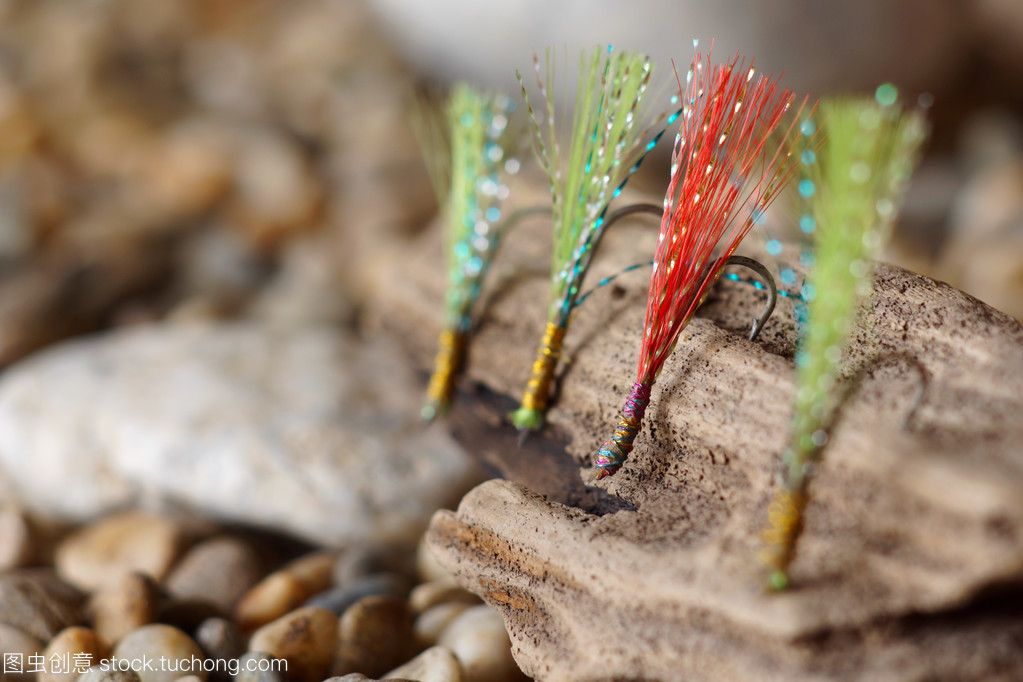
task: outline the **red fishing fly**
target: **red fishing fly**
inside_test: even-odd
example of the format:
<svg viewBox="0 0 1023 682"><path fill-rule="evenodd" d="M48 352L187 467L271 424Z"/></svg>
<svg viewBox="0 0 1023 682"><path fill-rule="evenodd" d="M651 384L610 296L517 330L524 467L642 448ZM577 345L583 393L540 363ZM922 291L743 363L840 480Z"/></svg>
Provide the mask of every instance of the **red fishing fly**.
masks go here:
<svg viewBox="0 0 1023 682"><path fill-rule="evenodd" d="M807 104L805 99L796 107L793 92L780 88L776 79L761 75L739 55L727 63L714 65L697 51L684 83L679 82L683 111L673 149L670 179L665 199L648 298L636 381L624 405L613 437L600 447L593 459L600 479L618 471L632 450L656 378L684 329L740 242L761 219L767 207L792 176L795 166L788 141Z"/></svg>

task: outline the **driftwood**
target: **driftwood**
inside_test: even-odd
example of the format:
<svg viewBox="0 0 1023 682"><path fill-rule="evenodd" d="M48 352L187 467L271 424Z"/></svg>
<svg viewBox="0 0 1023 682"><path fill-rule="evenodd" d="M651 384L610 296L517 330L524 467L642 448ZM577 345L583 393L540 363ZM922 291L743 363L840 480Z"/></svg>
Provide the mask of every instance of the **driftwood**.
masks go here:
<svg viewBox="0 0 1023 682"><path fill-rule="evenodd" d="M847 362L850 375L864 368L866 378L849 400L816 479L803 542L792 572L794 590L778 595L764 593L755 555L787 435L793 389L794 325L791 302L783 300L756 343L744 337L763 295L742 284L722 281L686 331L655 389L643 432L627 465L615 476L595 484L587 467L590 454L607 435L633 377L645 294L645 273L631 274L581 307L565 343L569 359L546 431L519 449L503 415L513 407L525 380L543 324L549 228L541 219L509 236L493 275L450 426L461 442L504 476L473 489L456 512L437 512L427 537L437 557L466 586L502 612L512 635L515 657L526 673L545 680L816 680L1023 679L1023 326L958 290L891 266L879 265L875 296ZM426 376L434 349L444 284L437 226L410 243L388 244L364 269L375 310L371 319L399 335ZM609 232L593 279L650 254L656 229L647 217Z"/></svg>

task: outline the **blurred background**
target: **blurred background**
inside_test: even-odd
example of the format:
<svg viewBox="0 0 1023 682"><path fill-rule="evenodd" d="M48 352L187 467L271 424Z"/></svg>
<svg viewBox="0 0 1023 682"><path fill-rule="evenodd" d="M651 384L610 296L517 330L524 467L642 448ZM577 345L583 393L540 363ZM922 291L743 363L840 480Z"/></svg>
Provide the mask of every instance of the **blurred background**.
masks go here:
<svg viewBox="0 0 1023 682"><path fill-rule="evenodd" d="M890 80L911 98L923 92L932 97L933 136L887 259L954 285L1007 312L1023 318L1023 4L1017 0L779 0L699 2L692 0L509 0L502 2L375 0L1 0L0 5L0 365L58 339L111 326L164 318L255 316L284 323L298 319L341 320L352 317L350 266L376 238L418 230L435 211L425 172L406 122L410 94L416 85L441 86L460 78L515 93L514 68L529 67L532 51L551 45L567 52L605 42L650 52L663 76L670 74L670 58L686 63L694 36L713 42L718 56L741 49L767 71L784 73L786 84L814 95L871 90ZM652 192L664 181L664 157L646 169Z"/></svg>

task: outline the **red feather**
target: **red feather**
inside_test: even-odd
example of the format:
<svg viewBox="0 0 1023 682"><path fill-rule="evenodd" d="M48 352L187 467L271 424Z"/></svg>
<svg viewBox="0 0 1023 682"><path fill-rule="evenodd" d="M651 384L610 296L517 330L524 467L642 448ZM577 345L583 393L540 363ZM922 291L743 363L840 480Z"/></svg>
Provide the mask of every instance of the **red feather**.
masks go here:
<svg viewBox="0 0 1023 682"><path fill-rule="evenodd" d="M652 383L705 294L719 274L723 263L734 251L794 171L788 140L799 116L787 117L795 98L790 90L780 90L775 80L755 73L738 55L730 63L713 66L697 52L685 86L679 83L684 109L672 156L672 167L648 297L643 340L638 369L638 382Z"/></svg>

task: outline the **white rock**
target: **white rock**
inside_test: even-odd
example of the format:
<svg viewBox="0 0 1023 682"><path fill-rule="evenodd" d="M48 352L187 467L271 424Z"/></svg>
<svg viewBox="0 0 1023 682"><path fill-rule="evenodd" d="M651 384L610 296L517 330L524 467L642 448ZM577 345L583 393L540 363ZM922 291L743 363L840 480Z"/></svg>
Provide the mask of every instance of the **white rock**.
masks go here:
<svg viewBox="0 0 1023 682"><path fill-rule="evenodd" d="M460 663L453 653L446 648L437 646L428 649L398 668L385 675L385 679L393 678L415 680L419 682L460 682L463 678Z"/></svg>
<svg viewBox="0 0 1023 682"><path fill-rule="evenodd" d="M755 59L758 68L786 74L786 85L818 94L873 87L887 79L915 90L942 86L948 79L948 70L963 53L962 9L953 0L859 0L821 0L810 5L800 0L779 0L772 2L706 2L699 0L637 0L603 5L595 12L592 3L525 0L480 3L469 0L435 0L426 3L403 0L371 0L390 32L396 35L395 47L410 57L410 64L434 76L467 79L512 91L514 68L530 68L529 46L558 46L559 86L574 86L574 78L564 66L574 66L576 51L607 43L651 53L663 82L672 82L669 59L675 58L683 69L692 55L689 37L706 37L701 47L706 51L713 36L714 57L727 60L738 48ZM1006 6L1018 0L994 0ZM912 18L913 30L908 30L907 18Z"/></svg>
<svg viewBox="0 0 1023 682"><path fill-rule="evenodd" d="M222 519L278 528L324 544L346 544L368 540L413 542L435 509L453 504L480 476L477 468L441 428L424 429L417 420L421 388L399 351L382 339L360 346L332 329L271 330L251 325L164 325L126 330L57 346L10 368L0 380L0 464L26 506L40 512L75 519L92 517L119 506L173 502Z"/></svg>
<svg viewBox="0 0 1023 682"><path fill-rule="evenodd" d="M510 640L500 615L488 606L481 605L465 610L442 634L438 644L453 651L460 662L467 682L499 682L525 679L512 657Z"/></svg>

